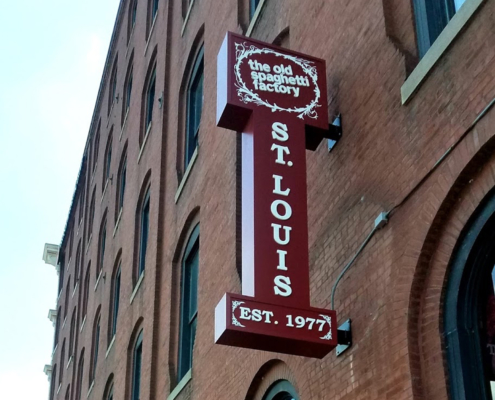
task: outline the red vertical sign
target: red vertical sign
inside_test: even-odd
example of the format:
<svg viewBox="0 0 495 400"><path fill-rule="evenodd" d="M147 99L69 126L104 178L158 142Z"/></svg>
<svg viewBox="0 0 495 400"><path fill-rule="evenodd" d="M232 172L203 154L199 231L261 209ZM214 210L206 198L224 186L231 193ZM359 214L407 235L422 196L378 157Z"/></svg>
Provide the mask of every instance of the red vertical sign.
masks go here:
<svg viewBox="0 0 495 400"><path fill-rule="evenodd" d="M228 32L218 56L217 109L217 126L242 132L242 296L227 293L216 308L216 325L215 338L217 343L315 357L322 357L337 345L335 312L310 307L306 177L306 148L315 149L328 128L325 61L233 34Z"/></svg>

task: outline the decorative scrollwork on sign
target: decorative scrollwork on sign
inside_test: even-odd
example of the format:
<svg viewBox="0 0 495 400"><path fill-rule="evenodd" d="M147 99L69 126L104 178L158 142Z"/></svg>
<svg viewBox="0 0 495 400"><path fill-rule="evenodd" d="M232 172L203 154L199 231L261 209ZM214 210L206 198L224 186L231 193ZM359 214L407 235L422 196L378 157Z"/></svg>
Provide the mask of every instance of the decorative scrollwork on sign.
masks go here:
<svg viewBox="0 0 495 400"><path fill-rule="evenodd" d="M233 301L232 304L232 324L239 327L246 327L240 323L237 319L234 314L234 312L239 305L244 304L244 302L242 301Z"/></svg>
<svg viewBox="0 0 495 400"><path fill-rule="evenodd" d="M318 81L317 69L312 62L298 57L278 52L268 48L259 48L253 45L248 45L245 43L235 43L236 51L236 63L234 67L236 79L237 92L240 100L246 104L251 103L268 107L274 112L279 111L285 111L291 113L298 113L298 118L302 119L306 116L315 120L318 116L315 108L320 106L319 101L321 96ZM299 65L302 69L311 79L314 85L315 98L307 105L303 107L284 108L261 99L259 95L248 88L243 80L240 72L240 68L244 60L248 57L255 54L271 54L291 61Z"/></svg>
<svg viewBox="0 0 495 400"><path fill-rule="evenodd" d="M320 338L320 339L327 340L331 340L332 338L332 322L330 317L325 315L320 314L320 315L328 324L330 328L328 333L325 336L321 337Z"/></svg>

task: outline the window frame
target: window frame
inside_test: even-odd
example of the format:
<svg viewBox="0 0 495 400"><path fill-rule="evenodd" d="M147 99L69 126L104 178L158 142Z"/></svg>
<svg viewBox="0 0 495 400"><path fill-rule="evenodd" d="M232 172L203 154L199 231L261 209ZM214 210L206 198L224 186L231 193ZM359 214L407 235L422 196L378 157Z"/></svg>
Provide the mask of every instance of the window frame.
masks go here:
<svg viewBox="0 0 495 400"><path fill-rule="evenodd" d="M199 223L194 228L189 237L181 262L180 296L179 337L178 344L179 344L177 364L177 381L180 381L192 367L193 361L193 352L197 326L198 304L198 300L199 262L200 239L199 238ZM195 311L191 316L191 302L195 303ZM190 298L195 291L194 301ZM195 277L191 276L192 271L196 273ZM192 287L191 281L195 282L195 287ZM194 265L195 259L197 264Z"/></svg>
<svg viewBox="0 0 495 400"><path fill-rule="evenodd" d="M113 126L110 132L105 151L105 156L104 160L105 160L103 168L102 190L105 190L105 187L110 177L111 166L112 156L113 134Z"/></svg>
<svg viewBox="0 0 495 400"><path fill-rule="evenodd" d="M82 387L82 383L84 375L84 349L85 351L84 347L81 352L80 358L78 363L77 376L76 391L75 396L75 400L81 400Z"/></svg>
<svg viewBox="0 0 495 400"><path fill-rule="evenodd" d="M88 221L88 228L87 243L89 243L89 241L92 236L93 227L94 223L95 211L95 206L96 186L93 191L92 197L90 205L90 211Z"/></svg>
<svg viewBox="0 0 495 400"><path fill-rule="evenodd" d="M131 372L131 383L130 387L131 393L131 400L140 400L141 382L142 363L143 349L143 330L142 328L137 336L136 340L132 349ZM137 385L137 391L135 390Z"/></svg>
<svg viewBox="0 0 495 400"><path fill-rule="evenodd" d="M138 214L139 221L138 256L136 274L136 282L143 273L144 273L146 264L146 259L147 249L149 238L150 221L149 217L150 213L150 203L151 186L149 185L146 191L140 206L139 209L139 216ZM142 222L146 220L146 224ZM148 217L145 219L144 217Z"/></svg>
<svg viewBox="0 0 495 400"><path fill-rule="evenodd" d="M71 319L69 334L69 360L73 357L76 349L75 348L76 334L77 327L76 329L77 315L77 307L74 307Z"/></svg>
<svg viewBox="0 0 495 400"><path fill-rule="evenodd" d="M116 269L112 277L111 290L111 297L109 315L109 328L108 343L110 344L112 339L116 335L117 329L118 314L120 303L121 279L122 265L122 261L120 257Z"/></svg>
<svg viewBox="0 0 495 400"><path fill-rule="evenodd" d="M106 210L100 226L100 231L98 243L98 250L97 269L95 278L97 281L103 269L105 250L106 248L107 230L107 216Z"/></svg>
<svg viewBox="0 0 495 400"><path fill-rule="evenodd" d="M84 280L84 285L82 301L82 310L81 315L83 320L84 320L85 316L86 318L88 305L89 298L90 276L91 265L91 261L89 261L86 271L86 272Z"/></svg>
<svg viewBox="0 0 495 400"><path fill-rule="evenodd" d="M154 61L149 77L146 82L143 101L144 108L143 119L143 129L140 136L140 141L139 143L142 147L144 139L148 133L148 132L151 127L153 119L153 113L155 100L156 90L156 61Z"/></svg>
<svg viewBox="0 0 495 400"><path fill-rule="evenodd" d="M112 108L114 104L117 99L117 84L118 62L118 55L116 55L113 65L111 74L110 76L108 98L108 110L107 115L109 115Z"/></svg>
<svg viewBox="0 0 495 400"><path fill-rule="evenodd" d="M128 19L127 38L127 45L128 45L134 29L136 23L137 15L137 0L134 0L129 3Z"/></svg>
<svg viewBox="0 0 495 400"><path fill-rule="evenodd" d="M261 2L261 0L249 0L249 20L251 21L255 14L258 7Z"/></svg>
<svg viewBox="0 0 495 400"><path fill-rule="evenodd" d="M266 392L261 400L299 400L299 396L296 390L292 384L288 380L282 379L283 380L278 380L273 383Z"/></svg>
<svg viewBox="0 0 495 400"><path fill-rule="evenodd" d="M124 147L124 150L122 154L117 176L116 204L115 211L115 221L117 221L120 213L123 209L127 176L127 142Z"/></svg>
<svg viewBox="0 0 495 400"><path fill-rule="evenodd" d="M132 97L133 75L133 59L134 53L132 53L130 59L124 83L123 97L122 106L122 115L121 126L123 126L125 122L128 115L128 112L130 108L130 104Z"/></svg>
<svg viewBox="0 0 495 400"><path fill-rule="evenodd" d="M184 171L186 170L192 158L193 154L199 143L199 131L201 123L201 119L204 103L204 45L201 46L196 56L191 73L189 77L186 92L186 97L185 101L186 105L186 113L184 146ZM196 91L192 92L192 85L199 79L201 83L201 109L198 114L196 110L192 113L192 107L196 108L196 104L192 96ZM196 117L198 117L196 122Z"/></svg>
<svg viewBox="0 0 495 400"><path fill-rule="evenodd" d="M94 320L92 335L92 344L91 359L89 379L89 384L90 386L95 379L95 377L97 364L99 352L100 344L101 328L101 309L99 306Z"/></svg>

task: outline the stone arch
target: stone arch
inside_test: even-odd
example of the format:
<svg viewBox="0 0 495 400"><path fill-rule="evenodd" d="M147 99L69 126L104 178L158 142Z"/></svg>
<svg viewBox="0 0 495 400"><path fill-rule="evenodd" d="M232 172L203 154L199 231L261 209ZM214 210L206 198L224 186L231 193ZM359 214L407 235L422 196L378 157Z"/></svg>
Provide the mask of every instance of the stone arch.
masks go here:
<svg viewBox="0 0 495 400"><path fill-rule="evenodd" d="M262 400L264 397L266 392L275 384L280 381L286 381L290 382L297 392L298 390L297 383L291 370L285 362L279 359L271 359L263 364L256 373L250 385L245 397L245 400Z"/></svg>

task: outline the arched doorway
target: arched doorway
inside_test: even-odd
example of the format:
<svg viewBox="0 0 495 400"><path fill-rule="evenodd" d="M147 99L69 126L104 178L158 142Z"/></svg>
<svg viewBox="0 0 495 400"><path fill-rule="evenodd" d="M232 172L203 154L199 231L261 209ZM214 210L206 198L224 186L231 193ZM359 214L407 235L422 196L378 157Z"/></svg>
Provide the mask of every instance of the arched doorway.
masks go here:
<svg viewBox="0 0 495 400"><path fill-rule="evenodd" d="M447 357L451 398L457 400L495 400L495 222L495 194L493 189L478 208L465 227L457 244L450 267L444 300L444 340Z"/></svg>

